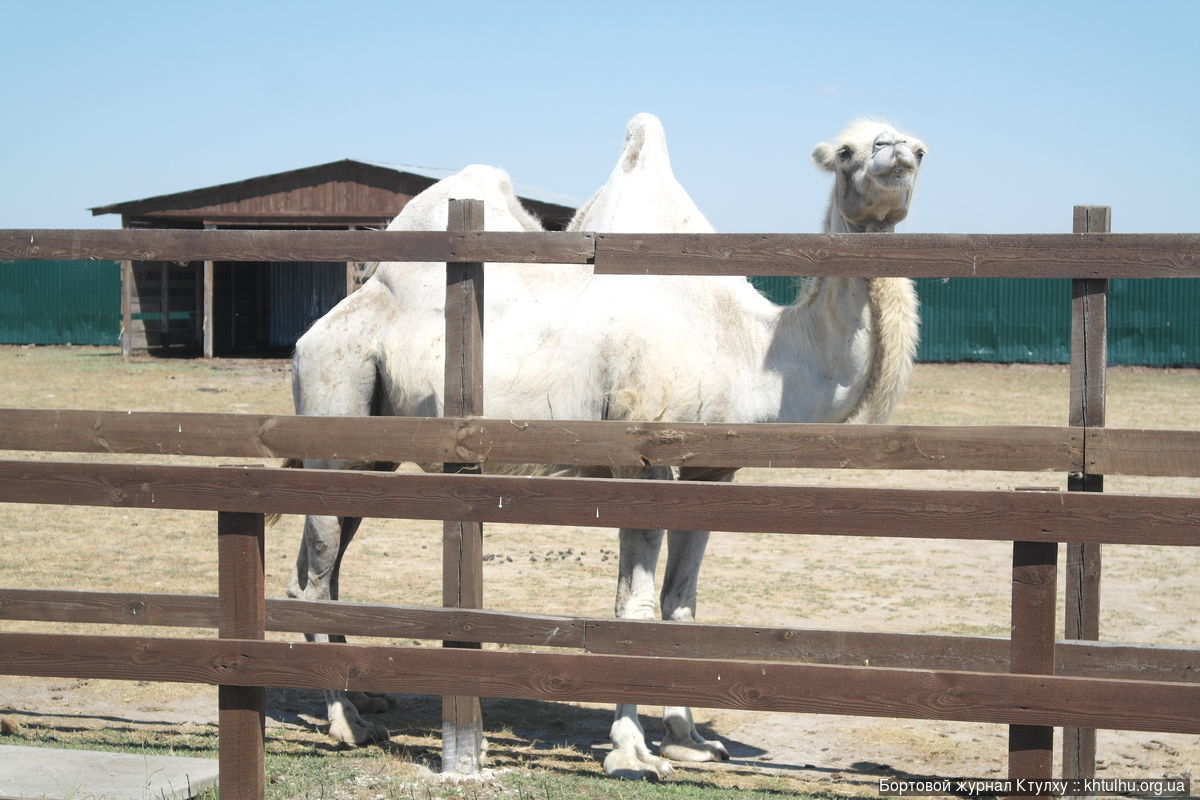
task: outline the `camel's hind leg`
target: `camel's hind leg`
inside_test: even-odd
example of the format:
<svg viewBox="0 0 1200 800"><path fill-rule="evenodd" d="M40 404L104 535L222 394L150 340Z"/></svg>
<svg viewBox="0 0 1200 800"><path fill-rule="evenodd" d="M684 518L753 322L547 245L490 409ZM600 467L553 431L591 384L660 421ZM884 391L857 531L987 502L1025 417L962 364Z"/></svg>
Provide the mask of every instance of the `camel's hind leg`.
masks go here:
<svg viewBox="0 0 1200 800"><path fill-rule="evenodd" d="M386 318L388 297L379 286L369 283L320 320L297 342L294 360L293 395L297 414L311 416L364 416L391 413L377 368L374 339L361 329L360 319ZM296 561L296 569L288 588L288 596L310 600L338 599L338 574L345 551L361 520L328 516L308 516L305 521L303 538ZM325 692L331 737L354 745L386 738L386 729L364 720L346 692ZM391 469L393 465L354 463L329 459L306 459L301 466L308 469ZM306 635L310 641L345 641L342 636ZM372 710L380 710L378 701L371 700Z"/></svg>
<svg viewBox="0 0 1200 800"><path fill-rule="evenodd" d="M361 522L360 518L344 518L329 516L308 516L305 521L304 536L297 558L296 569L287 592L289 597L311 600L336 600L338 596L338 575L345 550ZM388 739L387 729L365 719L359 714L359 709L345 691L325 691L330 736L341 742L354 745ZM306 634L307 639L314 642L345 641L342 635Z"/></svg>

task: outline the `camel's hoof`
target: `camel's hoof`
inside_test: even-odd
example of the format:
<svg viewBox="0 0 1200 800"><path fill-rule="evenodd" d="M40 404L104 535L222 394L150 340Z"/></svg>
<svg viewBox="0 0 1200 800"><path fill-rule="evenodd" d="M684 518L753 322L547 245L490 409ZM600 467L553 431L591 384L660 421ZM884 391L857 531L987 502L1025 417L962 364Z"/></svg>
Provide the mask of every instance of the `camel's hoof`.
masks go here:
<svg viewBox="0 0 1200 800"><path fill-rule="evenodd" d="M604 759L604 770L607 775L624 780L657 782L661 780L667 780L673 776L673 767L666 760L647 754L640 756L636 754L618 750L614 750Z"/></svg>
<svg viewBox="0 0 1200 800"><path fill-rule="evenodd" d="M730 756L722 743L714 740L706 740L697 737L681 742L663 740L659 750L661 756L672 761L687 762L698 762L721 761L729 760Z"/></svg>
<svg viewBox="0 0 1200 800"><path fill-rule="evenodd" d="M390 737L386 727L363 720L356 722L342 722L331 724L328 736L341 743L350 746L356 746L387 741Z"/></svg>

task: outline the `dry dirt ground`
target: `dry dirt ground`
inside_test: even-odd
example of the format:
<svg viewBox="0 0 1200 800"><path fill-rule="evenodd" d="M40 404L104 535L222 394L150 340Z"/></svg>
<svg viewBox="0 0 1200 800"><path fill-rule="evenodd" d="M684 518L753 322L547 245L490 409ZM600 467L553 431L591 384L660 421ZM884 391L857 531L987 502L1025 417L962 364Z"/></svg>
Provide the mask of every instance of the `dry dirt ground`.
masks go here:
<svg viewBox="0 0 1200 800"><path fill-rule="evenodd" d="M702 574L699 613L703 621L908 632L1008 635L1010 546L999 543L714 534ZM729 786L756 786L764 774L786 789L875 796L880 775L998 777L1005 772L1007 729L997 725L696 710L705 734L725 741L732 763L680 768L683 779ZM215 593L214 514L0 505L0 582L2 586ZM276 413L291 412L287 361L124 361L111 350L0 348L0 406ZM488 608L537 613L609 616L614 592L616 536L612 530L494 526L485 529L485 602ZM168 739L179 721L197 735L211 735L216 690L168 685L1 678L0 714L26 732L94 728L158 731ZM1067 404L1067 370L1055 366L919 365L910 392L892 421L927 424L1064 424ZM1196 645L1200 639L1200 602L1195 587L1200 555L1184 548L1107 547L1100 631L1104 640ZM535 763L557 769L599 774L611 711L606 707L495 700L484 705L488 734L497 764ZM433 605L440 596L439 526L421 522L367 520L347 558L342 581L344 600ZM1200 371L1116 369L1109 376L1108 426L1200 429ZM1062 475L1006 473L891 473L746 470L738 481L975 488L1064 487ZM1100 775L1116 777L1178 776L1200 766L1200 736L1100 732ZM432 762L437 754L438 706L431 698L402 698L382 719L394 735L388 749ZM271 694L272 737L323 749L321 705L313 694L281 690ZM268 534L267 591L282 595L294 557L301 520L287 517ZM1199 481L1110 477L1106 490L1200 495ZM0 630L84 630L80 627L0 621ZM651 739L661 731L656 709L642 708ZM21 453L1 457L58 458L62 455ZM138 635L175 635L139 628Z"/></svg>

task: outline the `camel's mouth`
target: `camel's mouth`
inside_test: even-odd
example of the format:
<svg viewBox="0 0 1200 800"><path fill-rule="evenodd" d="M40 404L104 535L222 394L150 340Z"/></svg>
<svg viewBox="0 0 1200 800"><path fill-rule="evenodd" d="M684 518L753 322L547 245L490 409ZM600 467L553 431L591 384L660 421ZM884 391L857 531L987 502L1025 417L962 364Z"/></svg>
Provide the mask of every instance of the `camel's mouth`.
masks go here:
<svg viewBox="0 0 1200 800"><path fill-rule="evenodd" d="M916 173L913 169L902 166L898 166L891 170L873 175L872 179L876 186L891 192L910 192L915 183Z"/></svg>

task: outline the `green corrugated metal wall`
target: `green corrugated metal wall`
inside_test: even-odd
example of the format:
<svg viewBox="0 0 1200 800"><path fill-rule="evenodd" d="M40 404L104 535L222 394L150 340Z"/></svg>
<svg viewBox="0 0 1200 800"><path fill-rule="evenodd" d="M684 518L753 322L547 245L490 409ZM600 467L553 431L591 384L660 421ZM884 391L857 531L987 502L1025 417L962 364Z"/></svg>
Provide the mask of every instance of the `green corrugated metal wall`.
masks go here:
<svg viewBox="0 0 1200 800"><path fill-rule="evenodd" d="M920 279L917 287L921 302L921 343L917 359L924 361L1045 362L1062 363L1070 361L1070 311L1071 289L1069 280Z"/></svg>
<svg viewBox="0 0 1200 800"><path fill-rule="evenodd" d="M1066 280L998 279L917 279L922 308L920 361L1069 362L1070 283ZM28 262L0 262L0 344L118 344L120 324L120 267L115 261L83 262L32 261ZM1109 327L1109 363L1160 366L1200 365L1200 279L1114 280L1110 282ZM798 282L791 278L752 278L752 282L774 302L791 302Z"/></svg>
<svg viewBox="0 0 1200 800"><path fill-rule="evenodd" d="M0 344L69 344L112 345L120 342L120 267L117 262L105 261L72 262L66 261L23 261L19 262L0 262Z"/></svg>
<svg viewBox="0 0 1200 800"><path fill-rule="evenodd" d="M918 361L963 361L1065 363L1070 359L1070 280L1051 279L917 279L922 322ZM1200 279L1140 280L1115 279L1110 281L1109 318L1109 363L1115 365L1179 366L1200 364ZM792 278L751 278L761 292L776 302L789 302L795 297L796 281Z"/></svg>

